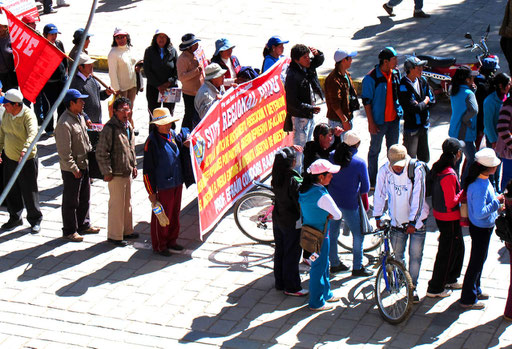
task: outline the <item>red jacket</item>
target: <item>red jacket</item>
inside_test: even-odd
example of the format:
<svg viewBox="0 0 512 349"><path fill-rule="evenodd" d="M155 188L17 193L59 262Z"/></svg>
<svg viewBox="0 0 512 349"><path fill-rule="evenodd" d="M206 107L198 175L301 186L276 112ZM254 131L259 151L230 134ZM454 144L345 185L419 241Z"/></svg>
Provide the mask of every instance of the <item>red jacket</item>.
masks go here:
<svg viewBox="0 0 512 349"><path fill-rule="evenodd" d="M460 188L458 177L454 169L450 167L448 167L436 175L439 177L433 180L439 181L440 186L443 197L442 198L435 196L436 188L433 189L432 196L433 210L433 214L436 219L443 221L451 221L460 219L460 202L463 192ZM435 204L437 202L442 203L444 207L442 208ZM435 187L439 184L434 183L434 187Z"/></svg>

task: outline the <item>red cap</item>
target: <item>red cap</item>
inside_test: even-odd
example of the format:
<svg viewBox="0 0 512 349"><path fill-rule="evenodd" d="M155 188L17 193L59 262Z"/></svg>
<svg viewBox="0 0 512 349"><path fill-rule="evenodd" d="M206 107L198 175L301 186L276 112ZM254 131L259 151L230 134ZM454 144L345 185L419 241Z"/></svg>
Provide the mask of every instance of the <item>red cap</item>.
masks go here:
<svg viewBox="0 0 512 349"><path fill-rule="evenodd" d="M21 22L28 24L32 23L36 23L37 22L35 18L31 15L26 15L24 16L23 16L21 20L23 21Z"/></svg>

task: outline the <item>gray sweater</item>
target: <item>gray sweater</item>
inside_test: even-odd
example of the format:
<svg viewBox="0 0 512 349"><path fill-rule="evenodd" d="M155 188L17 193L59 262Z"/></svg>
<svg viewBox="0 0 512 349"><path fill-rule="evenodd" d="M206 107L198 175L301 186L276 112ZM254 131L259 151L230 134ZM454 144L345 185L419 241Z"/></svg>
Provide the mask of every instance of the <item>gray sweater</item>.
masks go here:
<svg viewBox="0 0 512 349"><path fill-rule="evenodd" d="M77 73L74 77L72 82L70 88L76 89L82 93L88 95L89 97L84 99L85 103L84 112L93 123L102 123L101 100L104 100L109 97L104 89L102 92L98 83L95 79L90 76L85 81L82 77L82 74Z"/></svg>

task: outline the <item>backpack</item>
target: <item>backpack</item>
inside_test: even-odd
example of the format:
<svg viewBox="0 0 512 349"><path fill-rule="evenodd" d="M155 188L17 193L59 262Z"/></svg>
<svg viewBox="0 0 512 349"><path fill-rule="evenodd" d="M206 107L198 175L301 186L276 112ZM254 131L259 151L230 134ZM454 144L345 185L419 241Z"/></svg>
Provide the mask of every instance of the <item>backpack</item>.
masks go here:
<svg viewBox="0 0 512 349"><path fill-rule="evenodd" d="M430 197L432 193L432 188L433 182L429 167L428 166L425 162L415 159L411 159L409 162L407 170L408 177L411 181L414 187L414 185L415 169L418 165L423 167L425 171L425 188L426 188L425 192L425 197Z"/></svg>

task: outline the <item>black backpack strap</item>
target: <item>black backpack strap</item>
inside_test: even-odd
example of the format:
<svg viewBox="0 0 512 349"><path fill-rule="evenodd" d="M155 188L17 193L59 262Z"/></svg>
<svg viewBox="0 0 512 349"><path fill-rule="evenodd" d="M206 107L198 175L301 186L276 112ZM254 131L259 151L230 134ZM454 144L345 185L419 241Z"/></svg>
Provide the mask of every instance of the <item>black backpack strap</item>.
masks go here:
<svg viewBox="0 0 512 349"><path fill-rule="evenodd" d="M414 187L414 185L415 169L417 165L418 161L417 159L410 159L407 170L408 177L411 181Z"/></svg>

